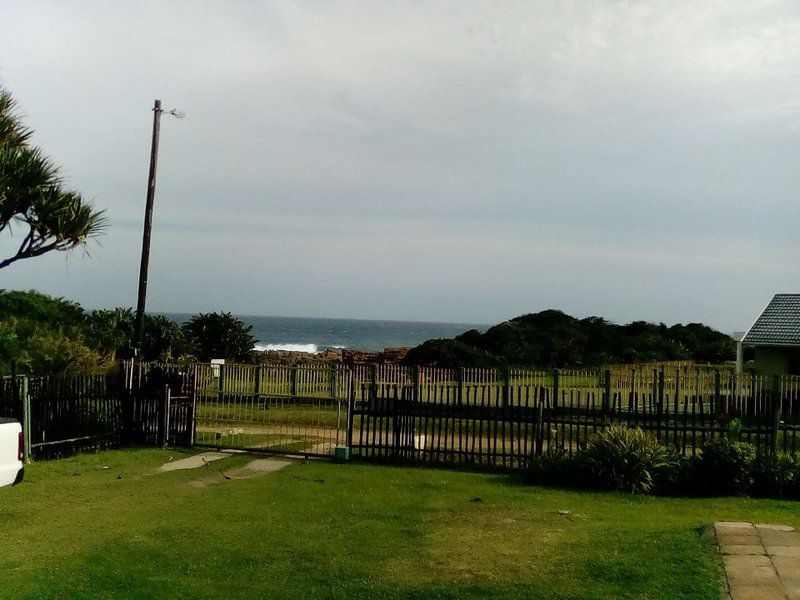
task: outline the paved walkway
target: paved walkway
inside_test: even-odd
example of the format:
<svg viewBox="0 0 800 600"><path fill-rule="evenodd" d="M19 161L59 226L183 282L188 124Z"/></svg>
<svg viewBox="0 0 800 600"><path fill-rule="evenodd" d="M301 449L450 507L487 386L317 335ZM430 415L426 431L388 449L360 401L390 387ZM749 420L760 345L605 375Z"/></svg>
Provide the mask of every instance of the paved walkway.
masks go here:
<svg viewBox="0 0 800 600"><path fill-rule="evenodd" d="M210 452L204 452L181 459L166 463L159 468L159 471L168 471L200 468L211 462L230 457L230 453Z"/></svg>
<svg viewBox="0 0 800 600"><path fill-rule="evenodd" d="M716 522L714 526L717 538L723 557L726 575L726 597L732 600L800 600L800 538L792 526L756 524L741 522Z"/></svg>

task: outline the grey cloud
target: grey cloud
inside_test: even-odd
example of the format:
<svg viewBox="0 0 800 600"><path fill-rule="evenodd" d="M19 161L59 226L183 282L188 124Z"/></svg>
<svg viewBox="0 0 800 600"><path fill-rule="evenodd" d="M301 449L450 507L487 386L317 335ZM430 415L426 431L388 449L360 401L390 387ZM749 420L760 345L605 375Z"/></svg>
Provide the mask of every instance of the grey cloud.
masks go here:
<svg viewBox="0 0 800 600"><path fill-rule="evenodd" d="M73 185L108 209L113 228L91 259L50 257L0 273L2 287L35 287L98 306L133 303L152 98L186 109L186 120L163 122L150 306L156 310L228 309L246 313L401 318L488 322L547 307L626 320L705 321L727 330L743 329L772 293L800 288L796 239L800 110L800 9L792 2L401 3L119 2L100 11L91 3L34 1L6 8L0 27L0 80L16 94L37 131L36 139L65 169Z"/></svg>

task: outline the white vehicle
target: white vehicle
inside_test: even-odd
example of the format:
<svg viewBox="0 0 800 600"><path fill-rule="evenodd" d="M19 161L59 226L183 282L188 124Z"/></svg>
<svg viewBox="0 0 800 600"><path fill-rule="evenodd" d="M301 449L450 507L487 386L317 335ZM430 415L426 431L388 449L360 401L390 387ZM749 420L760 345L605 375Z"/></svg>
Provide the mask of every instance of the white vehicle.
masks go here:
<svg viewBox="0 0 800 600"><path fill-rule="evenodd" d="M20 423L16 420L0 418L0 487L20 483L24 475L24 438Z"/></svg>

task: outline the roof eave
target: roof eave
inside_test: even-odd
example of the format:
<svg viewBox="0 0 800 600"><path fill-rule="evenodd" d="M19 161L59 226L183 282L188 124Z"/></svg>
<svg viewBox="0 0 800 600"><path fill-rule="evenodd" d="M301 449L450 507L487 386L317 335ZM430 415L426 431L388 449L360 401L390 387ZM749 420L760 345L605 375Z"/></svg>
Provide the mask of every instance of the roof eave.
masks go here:
<svg viewBox="0 0 800 600"><path fill-rule="evenodd" d="M760 346L773 347L771 346L780 347L800 347L800 340L793 342L778 342L760 341L754 342L743 339L740 343L744 346Z"/></svg>

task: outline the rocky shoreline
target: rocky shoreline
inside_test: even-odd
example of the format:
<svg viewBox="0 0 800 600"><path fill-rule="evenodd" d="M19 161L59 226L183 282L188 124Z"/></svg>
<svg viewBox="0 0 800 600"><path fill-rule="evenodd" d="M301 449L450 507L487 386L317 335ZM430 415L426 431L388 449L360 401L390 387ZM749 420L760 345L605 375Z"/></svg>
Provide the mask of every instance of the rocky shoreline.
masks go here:
<svg viewBox="0 0 800 600"><path fill-rule="evenodd" d="M314 362L319 363L340 364L347 365L363 363L396 364L400 362L412 348L409 347L393 347L378 351L351 349L329 349L316 353L281 350L274 350L254 351L253 354L256 364L270 364L291 365Z"/></svg>

